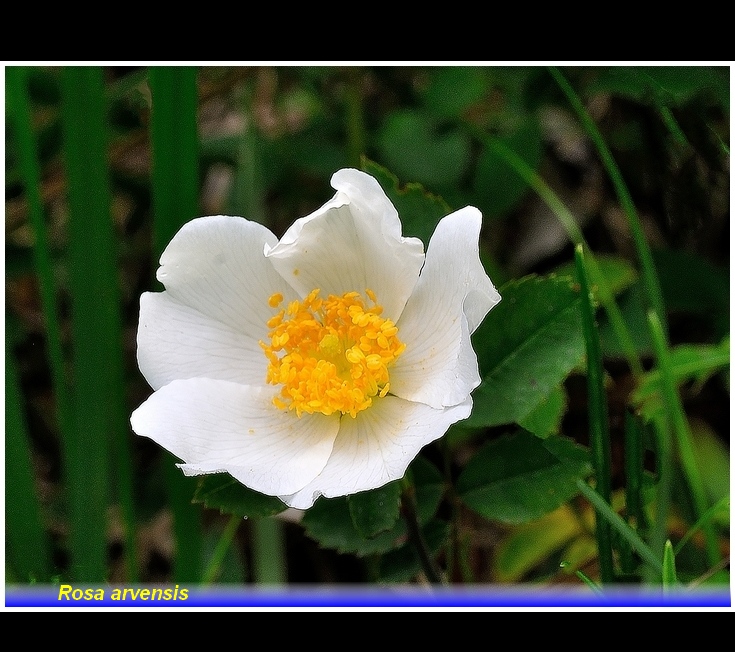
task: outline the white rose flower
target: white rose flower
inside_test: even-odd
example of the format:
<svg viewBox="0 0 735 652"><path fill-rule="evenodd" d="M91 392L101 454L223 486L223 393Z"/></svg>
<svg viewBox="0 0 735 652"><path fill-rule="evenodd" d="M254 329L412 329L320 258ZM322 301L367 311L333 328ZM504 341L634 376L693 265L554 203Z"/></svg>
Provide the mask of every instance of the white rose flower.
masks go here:
<svg viewBox="0 0 735 652"><path fill-rule="evenodd" d="M331 177L337 195L318 210L294 223L279 241L266 227L241 217L213 216L191 220L176 234L162 255L157 276L167 290L142 294L138 338L138 366L155 392L130 417L134 432L152 439L185 462L179 466L186 475L227 472L250 489L278 497L290 507L309 508L320 495L335 497L372 489L401 478L422 447L442 436L452 424L471 415L471 391L481 382L470 336L500 297L479 260L480 211L468 206L441 219L424 256L421 240L402 237L398 213L374 178L355 169L342 169Z"/></svg>

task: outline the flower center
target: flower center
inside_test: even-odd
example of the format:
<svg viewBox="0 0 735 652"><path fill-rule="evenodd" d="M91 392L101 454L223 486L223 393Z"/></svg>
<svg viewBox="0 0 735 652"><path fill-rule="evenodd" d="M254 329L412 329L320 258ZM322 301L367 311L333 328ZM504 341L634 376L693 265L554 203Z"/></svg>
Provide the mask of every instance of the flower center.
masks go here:
<svg viewBox="0 0 735 652"><path fill-rule="evenodd" d="M377 302L375 294L369 289L365 292L373 305L369 308L359 292L349 292L341 296L329 295L325 300L319 297L320 289L313 289L303 301L293 301L268 321L270 344L259 342L269 361L266 381L274 385L282 385L281 391L272 401L279 409L294 409L298 414L320 412L327 415L337 412L355 417L358 412L369 407L376 396L384 397L390 388L388 368L406 348L397 336L398 329L391 320L380 317L383 309ZM269 298L269 305L275 309L283 300L283 295L275 294Z"/></svg>

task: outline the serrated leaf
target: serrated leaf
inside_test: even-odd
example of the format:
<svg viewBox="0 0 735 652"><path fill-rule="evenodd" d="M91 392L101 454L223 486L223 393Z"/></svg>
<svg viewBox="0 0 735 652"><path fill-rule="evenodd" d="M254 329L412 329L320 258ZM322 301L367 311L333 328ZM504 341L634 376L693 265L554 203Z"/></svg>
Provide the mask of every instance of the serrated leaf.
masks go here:
<svg viewBox="0 0 735 652"><path fill-rule="evenodd" d="M561 383L583 358L584 348L579 309L580 305L580 289L567 278L530 276L507 284L500 289L502 300L488 315L473 336L473 342L478 358L483 381L475 392L473 413L465 424L474 427L502 425L521 421L529 416Z"/></svg>
<svg viewBox="0 0 735 652"><path fill-rule="evenodd" d="M253 518L273 516L285 510L287 506L276 497L262 494L247 488L227 473L205 475L200 480L192 500L195 503L203 503L207 508L219 509L221 513L227 513L247 518Z"/></svg>
<svg viewBox="0 0 735 652"><path fill-rule="evenodd" d="M377 489L356 493L347 497L348 506L353 523L358 533L364 538L369 539L394 527L399 515L401 486L399 481L395 481Z"/></svg>
<svg viewBox="0 0 735 652"><path fill-rule="evenodd" d="M360 556L384 553L396 547L406 537L406 528L403 519L397 520L391 530L383 532L372 538L365 538L356 528L351 515L347 498L342 497L331 499L321 498L307 511L302 520L307 535L319 543L322 547L335 549L343 553L351 553ZM443 484L441 476L433 465L421 457L417 457L411 464L409 468L413 476L419 523L428 522L436 512L443 493Z"/></svg>
<svg viewBox="0 0 735 652"><path fill-rule="evenodd" d="M441 132L437 130L437 126L431 118L414 110L401 110L391 113L378 134L378 144L383 157L388 166L403 178L416 180L431 187L451 186L459 182L469 162L470 154L470 141L466 135L456 130Z"/></svg>
<svg viewBox="0 0 735 652"><path fill-rule="evenodd" d="M543 441L524 431L520 431L490 442L473 457L460 475L457 482L457 492L466 505L486 518L512 524L528 522L541 517L557 508L579 492L575 481L590 474L591 468L587 451L566 438L556 437Z"/></svg>
<svg viewBox="0 0 735 652"><path fill-rule="evenodd" d="M489 148L485 148L481 154L476 167L473 184L478 203L486 217L499 217L505 214L519 202L529 188L528 183L517 174L504 158ZM529 118L510 134L498 136L498 140L522 158L527 165L534 170L539 168L543 150L539 125L537 120Z"/></svg>
<svg viewBox="0 0 735 652"><path fill-rule="evenodd" d="M420 183L408 183L401 187L397 177L385 168L370 160L363 158L362 169L377 179L386 194L395 206L400 216L403 227L403 235L418 237L427 245L439 220L450 213L451 209L441 197L431 194Z"/></svg>

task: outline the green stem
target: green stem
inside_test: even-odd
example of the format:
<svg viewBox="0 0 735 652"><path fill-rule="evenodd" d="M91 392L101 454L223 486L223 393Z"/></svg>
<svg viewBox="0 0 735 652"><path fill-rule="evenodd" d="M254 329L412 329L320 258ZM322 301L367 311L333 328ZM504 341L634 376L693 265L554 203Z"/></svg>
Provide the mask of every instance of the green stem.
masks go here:
<svg viewBox="0 0 735 652"><path fill-rule="evenodd" d="M280 585L287 583L287 573L283 527L283 523L275 518L263 518L252 521L253 541L253 569L254 579L257 584Z"/></svg>
<svg viewBox="0 0 735 652"><path fill-rule="evenodd" d="M604 372L602 362L602 354L595 319L595 310L584 261L584 253L582 245L575 247L575 261L582 294L581 309L582 324L587 354L587 373L589 428L590 444L597 491L608 505L611 501L610 441L607 403L604 385ZM596 535L600 567L601 580L603 584L611 583L615 580L611 529L610 524L597 513L596 518Z"/></svg>
<svg viewBox="0 0 735 652"><path fill-rule="evenodd" d="M670 358L661 323L653 310L649 310L648 318L653 338L653 343L661 375L661 383L663 398L675 438L683 469L689 485L698 521L702 520L708 509L705 489L695 456L692 438L685 412L677 391L671 368ZM707 557L710 565L716 565L721 560L716 534L711 521L705 519L702 523L702 530L705 536Z"/></svg>
<svg viewBox="0 0 735 652"><path fill-rule="evenodd" d="M417 552L421 565L428 581L432 584L447 584L438 565L431 554L420 527L417 512L414 486L404 478L401 500L401 512L407 527L409 539Z"/></svg>
<svg viewBox="0 0 735 652"><path fill-rule="evenodd" d="M596 147L602 162L613 184L620 203L627 218L637 255L640 261L643 281L650 305L656 313L666 338L666 316L662 293L651 251L646 241L637 211L620 171L602 135L573 88L559 70L554 67L549 67L550 72L566 96Z"/></svg>
<svg viewBox="0 0 735 652"><path fill-rule="evenodd" d="M347 71L346 98L347 120L346 124L347 136L348 164L353 167L360 168L362 156L365 152L366 134L362 106L361 69L350 67Z"/></svg>

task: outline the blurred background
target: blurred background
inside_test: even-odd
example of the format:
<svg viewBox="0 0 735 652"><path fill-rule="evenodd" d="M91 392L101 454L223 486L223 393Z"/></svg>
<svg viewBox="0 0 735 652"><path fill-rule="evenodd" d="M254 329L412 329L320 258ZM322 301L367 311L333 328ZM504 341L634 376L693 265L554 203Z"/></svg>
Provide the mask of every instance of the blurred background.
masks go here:
<svg viewBox="0 0 735 652"><path fill-rule="evenodd" d="M322 547L305 533L296 514L239 523L191 501L198 480L181 476L168 453L130 431L128 417L152 392L137 369L135 343L140 293L161 288L154 277L160 253L181 224L199 215L236 214L263 223L279 237L294 220L315 210L334 194L328 180L337 169L373 161L395 174L400 184L417 182L455 209L471 204L483 211L482 257L495 286L531 273L546 274L569 265L574 249L559 218L486 138L510 150L566 204L594 252L637 262L624 212L594 146L553 76L543 67L104 67L6 67L5 216L6 458L6 581L19 583L60 581L359 582L371 580L371 561ZM720 343L729 333L730 187L728 66L579 67L561 69L609 145L637 209L659 273L667 311L671 343ZM717 469L712 481L729 484L729 382L717 376L686 395L687 411ZM489 583L509 579L497 565L497 552L509 529L465 515L475 580ZM617 392L610 395L611 427L620 428L630 386L628 370L613 340L602 333L608 368ZM568 401L562 431L586 444L585 377L573 373L566 382ZM651 361L651 348L634 281L619 299L643 359ZM513 581L550 577L543 555ZM613 482L623 477L620 447L613 447ZM414 221L403 233L427 238L431 231Z"/></svg>

